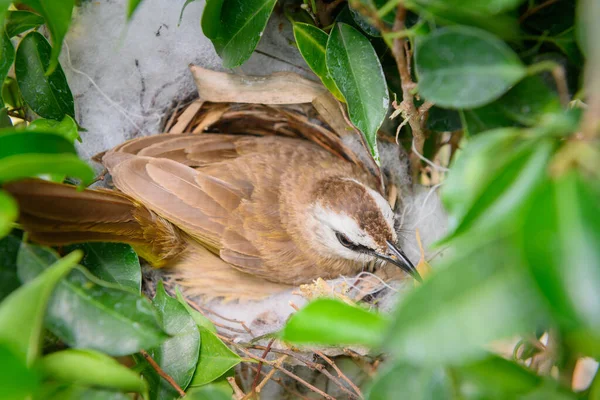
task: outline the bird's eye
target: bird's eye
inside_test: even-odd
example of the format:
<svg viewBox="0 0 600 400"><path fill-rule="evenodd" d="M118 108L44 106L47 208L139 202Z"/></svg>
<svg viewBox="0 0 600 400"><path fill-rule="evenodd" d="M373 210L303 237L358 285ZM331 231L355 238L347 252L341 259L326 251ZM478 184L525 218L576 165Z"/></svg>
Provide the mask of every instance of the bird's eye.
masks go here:
<svg viewBox="0 0 600 400"><path fill-rule="evenodd" d="M348 239L348 237L342 233L336 232L336 236L340 243L345 247L350 248L352 249L356 247L356 245Z"/></svg>

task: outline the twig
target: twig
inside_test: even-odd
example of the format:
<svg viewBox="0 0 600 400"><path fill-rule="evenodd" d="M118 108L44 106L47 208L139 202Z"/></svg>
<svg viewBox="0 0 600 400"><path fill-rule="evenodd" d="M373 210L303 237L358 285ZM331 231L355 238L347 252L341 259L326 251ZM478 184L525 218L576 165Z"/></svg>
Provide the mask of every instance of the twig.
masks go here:
<svg viewBox="0 0 600 400"><path fill-rule="evenodd" d="M160 376L164 379L178 392L181 397L185 396L184 390L175 382L173 378L166 373L152 358L146 351L142 349L140 353L153 368Z"/></svg>
<svg viewBox="0 0 600 400"><path fill-rule="evenodd" d="M530 8L523 13L519 19L519 23L521 23L526 19L532 15L536 13L542 9L555 3L561 0L547 0L547 1L534 7Z"/></svg>
<svg viewBox="0 0 600 400"><path fill-rule="evenodd" d="M243 353L249 358L253 359L257 361L262 361L263 363L275 368L304 385L309 389L325 398L329 400L335 400L335 398L331 396L307 382L303 379L284 368L280 366L275 363L262 358L255 355L242 346L236 343L228 338L221 335L217 336Z"/></svg>
<svg viewBox="0 0 600 400"><path fill-rule="evenodd" d="M312 400L307 397L301 394L292 388L286 385L282 382L280 378L275 377L271 377L270 379L279 385L285 390L288 391L295 396L301 399L306 400ZM276 373L277 369L273 367L269 373L262 372L261 370L261 374L265 376L265 377L269 375L271 371L275 371ZM251 365L249 366L254 372L258 372L257 368Z"/></svg>
<svg viewBox="0 0 600 400"><path fill-rule="evenodd" d="M254 392L259 382L260 376L260 372L262 368L263 364L262 362L259 362L258 367L258 372L256 375L252 385L252 391ZM275 340L275 337L268 342L268 344L264 350L263 355L262 353L262 358L266 358L268 354L271 349L271 347Z"/></svg>
<svg viewBox="0 0 600 400"><path fill-rule="evenodd" d="M315 355L316 354L328 363L336 372L340 378L341 378L348 383L360 398L363 398L362 392L360 390L337 366L331 359L319 351L315 351Z"/></svg>
<svg viewBox="0 0 600 400"><path fill-rule="evenodd" d="M234 397L236 400L240 400L244 398L246 396L245 394L237 384L234 377L227 377L226 379L232 388L234 392Z"/></svg>
<svg viewBox="0 0 600 400"><path fill-rule="evenodd" d="M259 393L266 384L270 380L272 379L277 370L276 368L272 368L265 376L262 381L258 384L255 390L256 393ZM275 361L276 364L281 365L286 358L289 356L285 355L284 355ZM261 370L257 368L256 370L257 376L260 376Z"/></svg>

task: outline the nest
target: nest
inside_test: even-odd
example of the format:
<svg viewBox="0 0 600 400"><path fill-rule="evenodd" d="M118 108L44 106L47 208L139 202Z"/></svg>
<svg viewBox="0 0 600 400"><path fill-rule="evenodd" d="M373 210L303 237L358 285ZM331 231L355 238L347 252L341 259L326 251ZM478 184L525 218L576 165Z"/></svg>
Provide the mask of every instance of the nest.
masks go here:
<svg viewBox="0 0 600 400"><path fill-rule="evenodd" d="M287 347L284 343L260 338L281 328L290 314L307 301L319 297L334 297L350 303L365 303L378 308L391 308L402 282L388 283L392 278L402 277L402 273L392 276L383 272L375 274L367 270L356 277L342 278L326 282L320 279L293 292L274 296L261 302L227 304L199 299L187 299L192 306L212 320L217 327L222 340L243 356L261 360L259 364L242 363L237 368L237 385L241 389L235 396L242 399L245 393L262 391L263 398L307 398L317 396L327 398L362 398L360 387L375 370L380 360L367 354L367 350L358 348L307 348L300 350ZM234 134L273 135L300 138L314 142L337 156L362 167L376 177L393 208L400 205L401 192L411 190L408 158L395 143L391 142L391 165L401 165L399 174L397 168L379 168L371 156L361 135L349 121L343 105L333 98L323 86L292 73L281 73L266 77L243 77L207 70L193 65L191 69L198 88L199 98L185 103L178 103L165 122L164 134L190 132L200 134L205 132ZM146 286L151 292L157 279L165 280L167 287L175 285L161 271L145 270ZM382 141L391 141L383 136Z"/></svg>

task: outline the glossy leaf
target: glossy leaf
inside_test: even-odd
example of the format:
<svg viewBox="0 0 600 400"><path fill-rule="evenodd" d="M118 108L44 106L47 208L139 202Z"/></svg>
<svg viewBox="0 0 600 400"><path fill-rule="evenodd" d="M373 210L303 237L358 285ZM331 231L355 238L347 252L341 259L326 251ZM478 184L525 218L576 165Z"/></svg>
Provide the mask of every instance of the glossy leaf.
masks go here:
<svg viewBox="0 0 600 400"><path fill-rule="evenodd" d="M157 286L156 293L153 303L161 315L163 329L172 337L163 342L159 347L148 349L148 353L165 372L175 380L179 386L185 389L192 379L198 361L201 342L200 335L196 324L183 305L166 293L161 281ZM160 377L153 368L143 361L145 368L142 373L150 383L150 399L172 399L178 397L177 393L170 384Z"/></svg>
<svg viewBox="0 0 600 400"><path fill-rule="evenodd" d="M369 41L360 32L348 25L341 23L337 23L332 30L327 44L326 53L327 68L336 85L346 100L350 119L355 126L363 133L372 155L378 163L379 157L376 139L378 130L386 116L389 105L389 96L384 74L376 53Z"/></svg>
<svg viewBox="0 0 600 400"><path fill-rule="evenodd" d="M12 43L6 33L0 30L0 84L3 83L14 61L15 57L15 51ZM4 107L3 102L0 106ZM2 98L0 95L0 101Z"/></svg>
<svg viewBox="0 0 600 400"><path fill-rule="evenodd" d="M127 11L127 20L130 20L132 17L135 11L142 1L143 0L128 0Z"/></svg>
<svg viewBox="0 0 600 400"><path fill-rule="evenodd" d="M29 30L34 29L40 26L45 22L43 17L37 14L28 11L16 10L7 12L7 15L5 25L5 31L8 37L13 37Z"/></svg>
<svg viewBox="0 0 600 400"><path fill-rule="evenodd" d="M312 25L304 23L294 23L293 33L300 53L313 72L319 77L327 89L340 101L345 101L343 96L340 92L330 75L326 65L326 50L328 35L320 29Z"/></svg>
<svg viewBox="0 0 600 400"><path fill-rule="evenodd" d="M47 76L46 72L49 68L52 48L45 38L39 32L30 32L21 41L17 50L15 62L15 74L22 95L25 101L34 112L44 118L62 120L66 114L74 118L74 101L63 70L58 64L52 69L52 73Z"/></svg>
<svg viewBox="0 0 600 400"><path fill-rule="evenodd" d="M571 171L545 187L538 196L525 221L522 243L529 267L535 277L536 283L547 299L559 321L576 339L583 348L589 346L600 338L600 294L597 289L600 284L600 251L598 245L600 238L600 207L600 195L594 183L583 179L576 171ZM595 345L587 351L593 351L596 355L600 354L600 346ZM586 337L594 338L587 341Z"/></svg>
<svg viewBox="0 0 600 400"><path fill-rule="evenodd" d="M419 93L426 99L444 108L471 108L484 105L498 98L525 76L526 71L518 57L507 45L496 37L479 29L456 26L437 30L422 40L418 45L415 57L416 67L419 83Z"/></svg>
<svg viewBox="0 0 600 400"><path fill-rule="evenodd" d="M97 350L113 356L133 354L143 348L155 347L168 337L160 327L155 310L147 299L130 291L126 291L93 277L91 274L76 270L58 286L49 304L46 319L46 327L70 347ZM50 249L23 243L17 259L18 273L21 280L27 282L42 272L45 268L57 256Z"/></svg>
<svg viewBox="0 0 600 400"><path fill-rule="evenodd" d="M0 189L0 238L6 236L13 229L13 225L16 221L18 216L18 205L14 199L6 192Z"/></svg>
<svg viewBox="0 0 600 400"><path fill-rule="evenodd" d="M221 27L221 11L225 0L206 0L201 20L201 25L203 32L205 36L213 41L218 37ZM182 11L183 14L183 8Z"/></svg>
<svg viewBox="0 0 600 400"><path fill-rule="evenodd" d="M44 70L49 77L53 77L55 69L59 69L62 74L58 61L58 57L62 48L62 43L71 23L71 19L73 8L75 4L75 0L61 0L58 2L54 0L21 0L22 3L25 4L44 17L46 24L52 38L53 44L48 55L45 55Z"/></svg>
<svg viewBox="0 0 600 400"><path fill-rule="evenodd" d="M21 241L20 239L12 235L8 235L0 240L0 302L20 286L20 281L17 275L16 262L17 257Z"/></svg>
<svg viewBox="0 0 600 400"><path fill-rule="evenodd" d="M447 372L441 367L431 368L424 368L399 362L379 373L367 390L366 399L371 400L385 400L397 398L401 392L402 398L418 400L432 399L441 400L454 398L453 387L451 378Z"/></svg>
<svg viewBox="0 0 600 400"><path fill-rule="evenodd" d="M75 140L81 141L78 130L77 124L71 116L65 115L61 122L59 121L51 119L37 119L33 121L28 125L27 129L32 131L51 132L61 135L71 143L74 143Z"/></svg>
<svg viewBox="0 0 600 400"><path fill-rule="evenodd" d="M189 386L200 386L205 385L214 381L222 376L235 366L242 361L240 357L232 351L212 332L200 326L201 342L200 357L192 380Z"/></svg>
<svg viewBox="0 0 600 400"><path fill-rule="evenodd" d="M40 383L39 377L35 370L28 368L23 359L16 354L7 346L0 342L0 373L2 384L2 399L11 400L32 399L32 395L37 393Z"/></svg>
<svg viewBox="0 0 600 400"><path fill-rule="evenodd" d="M408 363L434 366L445 363L458 364L472 359L483 358L486 354L483 347L493 340L511 337L516 334L533 330L548 317L528 275L523 271L522 260L508 239L477 246L477 241L454 249L455 256L440 265L437 273L432 275L419 289L408 293L394 313L394 320L383 341L385 349L393 356ZM439 336L442 331L443 341Z"/></svg>
<svg viewBox="0 0 600 400"><path fill-rule="evenodd" d="M43 331L43 320L50 297L59 281L75 266L82 256L81 252L76 251L61 259L56 261L34 279L10 294L0 305L0 341L10 346L17 356L29 366L31 366L40 353L41 336Z"/></svg>
<svg viewBox="0 0 600 400"><path fill-rule="evenodd" d="M185 299L182 294L178 287L176 289L176 297L180 303L184 306L190 315L198 326L206 329L214 333L217 333L216 327L214 325L210 320L199 312L192 308Z"/></svg>
<svg viewBox="0 0 600 400"><path fill-rule="evenodd" d="M131 392L144 393L147 389L147 385L140 375L105 354L90 350L67 349L44 356L37 365L45 376L53 380L86 386L96 386Z"/></svg>
<svg viewBox="0 0 600 400"><path fill-rule="evenodd" d="M358 11L352 8L349 8L350 13L356 25L358 25L363 32L370 36L375 37L381 37L381 34L378 29L371 25L367 19Z"/></svg>
<svg viewBox="0 0 600 400"><path fill-rule="evenodd" d="M212 25L207 34L209 38L214 35L214 30L218 30L218 34L212 40L217 53L222 57L224 68L234 68L241 65L249 58L256 47L264 30L277 0L223 0L220 15L220 28ZM218 3L210 9L211 13L218 8ZM203 16L203 27L208 24Z"/></svg>
<svg viewBox="0 0 600 400"><path fill-rule="evenodd" d="M80 249L84 252L84 256L81 262L90 272L106 282L114 283L124 288L129 289L139 293L141 289L141 266L137 255L131 246L123 243L84 243L68 246L67 249Z"/></svg>
<svg viewBox="0 0 600 400"><path fill-rule="evenodd" d="M371 346L379 344L388 324L387 319L376 313L332 299L319 299L312 302L291 317L281 333L281 339L287 342L298 344L325 344L329 345L360 344Z"/></svg>
<svg viewBox="0 0 600 400"><path fill-rule="evenodd" d="M0 26L3 26L5 19L6 13L7 15L7 10L11 4L12 2L12 0L0 0Z"/></svg>

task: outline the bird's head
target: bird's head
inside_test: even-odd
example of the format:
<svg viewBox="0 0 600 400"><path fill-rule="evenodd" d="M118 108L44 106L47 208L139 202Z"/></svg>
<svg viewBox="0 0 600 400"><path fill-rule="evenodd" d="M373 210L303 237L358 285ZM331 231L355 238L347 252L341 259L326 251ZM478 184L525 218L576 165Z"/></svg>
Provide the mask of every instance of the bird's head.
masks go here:
<svg viewBox="0 0 600 400"><path fill-rule="evenodd" d="M388 202L376 191L353 179L341 177L335 177L318 182L314 194L313 201L310 206L313 221L315 221L311 228L316 244L316 251L320 252L322 256L341 258L366 263L376 260L381 260L399 267L419 281L420 277L415 267L397 244L397 235L394 225L394 214Z"/></svg>

